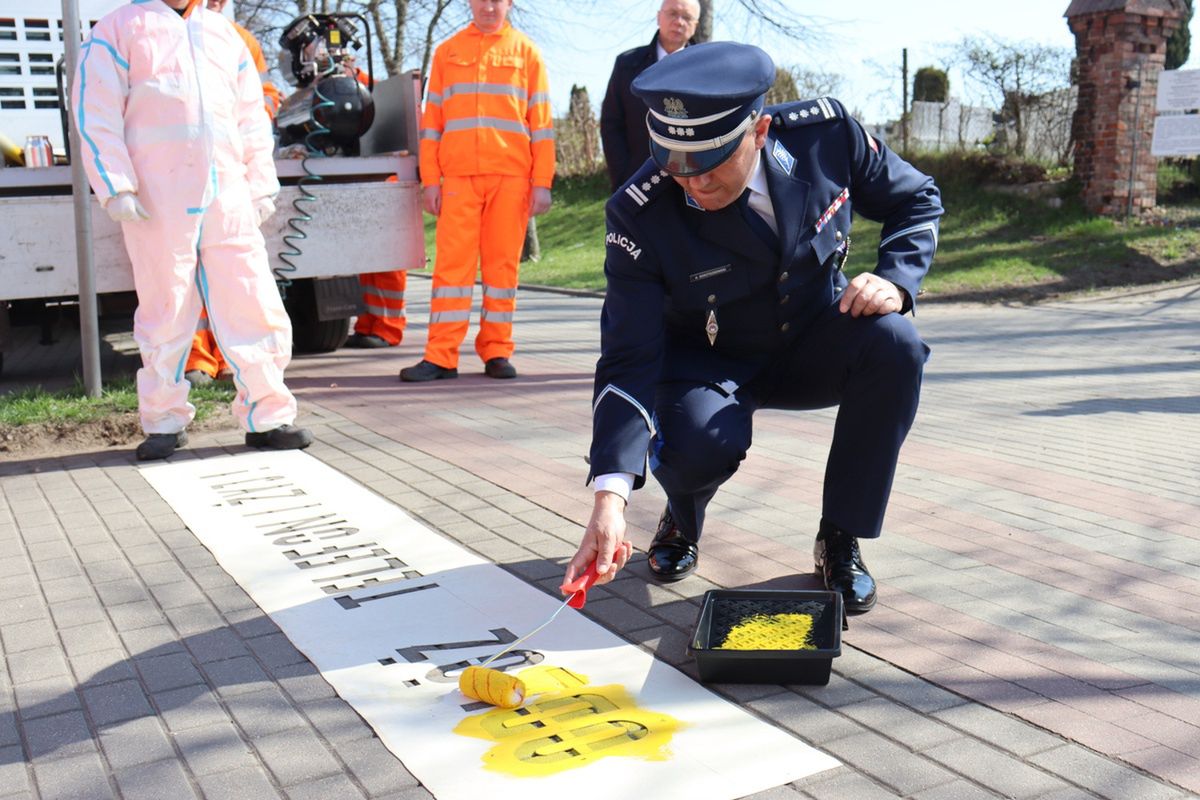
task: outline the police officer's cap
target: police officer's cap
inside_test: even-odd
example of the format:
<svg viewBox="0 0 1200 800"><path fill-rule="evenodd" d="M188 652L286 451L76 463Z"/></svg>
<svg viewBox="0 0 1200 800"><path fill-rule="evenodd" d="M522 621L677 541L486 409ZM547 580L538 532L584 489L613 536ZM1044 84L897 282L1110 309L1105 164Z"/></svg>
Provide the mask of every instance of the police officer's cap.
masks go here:
<svg viewBox="0 0 1200 800"><path fill-rule="evenodd" d="M718 167L733 153L762 111L765 95L775 79L775 67L770 57L758 47L730 42L710 42L687 47L662 59L641 73L631 84L632 92L646 103L651 155L660 168L675 176L694 176Z"/></svg>

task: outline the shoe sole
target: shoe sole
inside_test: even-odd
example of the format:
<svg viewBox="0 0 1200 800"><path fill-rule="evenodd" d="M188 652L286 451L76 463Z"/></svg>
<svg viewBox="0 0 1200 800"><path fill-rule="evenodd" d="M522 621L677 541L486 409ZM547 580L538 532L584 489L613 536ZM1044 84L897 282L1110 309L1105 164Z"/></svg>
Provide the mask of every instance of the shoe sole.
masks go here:
<svg viewBox="0 0 1200 800"><path fill-rule="evenodd" d="M648 566L648 571L655 580L662 583L674 583L682 580L688 577L696 571L697 566L685 572L671 575L660 574Z"/></svg>

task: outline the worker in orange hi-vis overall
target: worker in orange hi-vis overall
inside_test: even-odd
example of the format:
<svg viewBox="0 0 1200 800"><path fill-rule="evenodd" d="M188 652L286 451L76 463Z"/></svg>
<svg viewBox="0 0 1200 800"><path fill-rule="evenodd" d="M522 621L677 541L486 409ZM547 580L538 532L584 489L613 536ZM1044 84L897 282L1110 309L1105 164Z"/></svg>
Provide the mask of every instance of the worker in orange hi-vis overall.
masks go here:
<svg viewBox="0 0 1200 800"><path fill-rule="evenodd" d="M205 385L216 379L231 379L232 372L222 355L210 327L206 308L202 310L201 315L185 367L185 376L192 385ZM252 33L236 22L231 22L246 45L262 82L265 112L273 120L281 103L282 93L267 79L268 67L261 46ZM207 0L206 8L221 14L228 0Z"/></svg>
<svg viewBox="0 0 1200 800"><path fill-rule="evenodd" d="M490 378L514 378L517 372L509 360L513 352L512 321L516 303L519 261L529 217L549 210L555 164L554 139L547 78L541 55L533 43L506 21L513 0L470 0L473 22L437 48L430 69L421 126L420 168L425 210L438 217L428 340L423 361L400 371L401 381L426 381L458 377L459 347L468 330L476 272L482 271L482 308L475 348Z"/></svg>
<svg viewBox="0 0 1200 800"><path fill-rule="evenodd" d="M359 280L364 292L363 299L365 310L355 321L354 332L345 342L345 347L366 349L396 346L401 343L407 322L405 312L406 270L396 270L383 272L359 274ZM352 56L348 56L342 64L347 73L369 88L370 79L367 73L356 67ZM388 177L388 182L398 182L397 176Z"/></svg>

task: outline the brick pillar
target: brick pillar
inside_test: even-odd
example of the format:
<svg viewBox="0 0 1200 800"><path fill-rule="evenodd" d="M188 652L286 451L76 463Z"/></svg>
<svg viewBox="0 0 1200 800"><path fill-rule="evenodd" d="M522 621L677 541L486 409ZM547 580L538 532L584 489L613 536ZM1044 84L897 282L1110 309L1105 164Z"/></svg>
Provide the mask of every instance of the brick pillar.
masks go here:
<svg viewBox="0 0 1200 800"><path fill-rule="evenodd" d="M1186 15L1184 0L1073 0L1065 15L1077 42L1078 105L1073 119L1074 171L1082 186L1085 206L1093 213L1116 217L1124 216L1130 205L1130 178L1132 173L1132 210L1136 214L1154 207L1156 199L1156 160L1150 153L1159 72L1164 68L1167 41Z"/></svg>

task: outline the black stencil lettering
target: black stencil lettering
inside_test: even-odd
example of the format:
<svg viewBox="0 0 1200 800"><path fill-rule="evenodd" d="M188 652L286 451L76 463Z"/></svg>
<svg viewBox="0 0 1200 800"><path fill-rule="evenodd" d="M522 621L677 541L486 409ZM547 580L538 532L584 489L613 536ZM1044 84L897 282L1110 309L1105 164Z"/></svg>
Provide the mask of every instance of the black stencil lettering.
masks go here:
<svg viewBox="0 0 1200 800"><path fill-rule="evenodd" d="M339 586L341 581L355 577L401 569L404 565L398 558L385 558L385 566L369 570L347 573L340 576L323 576L319 578L314 578L312 582L319 583L326 581L331 581L320 588L328 594L360 588L367 584L367 580L352 586Z"/></svg>
<svg viewBox="0 0 1200 800"><path fill-rule="evenodd" d="M230 481L218 484L213 484L210 488L219 492L227 487L250 483L258 484L257 486L250 489L242 489L234 490L239 492L254 491L263 488L268 488L263 484L277 483L286 479L282 476L275 475L273 476L256 476L234 481ZM239 474L237 473L228 473L231 474Z"/></svg>
<svg viewBox="0 0 1200 800"><path fill-rule="evenodd" d="M360 608L365 603L439 587L437 583L405 588L357 598L346 595L333 598L343 609L349 610Z"/></svg>
<svg viewBox="0 0 1200 800"><path fill-rule="evenodd" d="M516 640L516 636L505 628L488 630L495 638L491 640L483 640L456 642L424 644L395 649L398 654L410 663L429 660L424 651L431 652L472 648L500 644L507 644Z"/></svg>
<svg viewBox="0 0 1200 800"><path fill-rule="evenodd" d="M432 683L457 683L461 672L470 666L483 664L491 655L485 654L475 658L437 666L430 670L423 678ZM500 658L487 664L489 669L506 672L527 666L532 666L544 660L545 655L537 651L518 649L505 654Z"/></svg>
<svg viewBox="0 0 1200 800"><path fill-rule="evenodd" d="M415 570L405 570L393 578L365 578L345 588L337 584L346 579L361 575L370 575L375 572L391 572L394 567L387 567L383 570L367 570L363 572L356 572L351 575L344 575L339 578L334 578L334 582L319 589L327 595L335 595L340 591L352 591L356 589L377 589L386 585L403 581L410 581L414 578L422 578L421 573ZM319 578L319 581L329 581L329 578ZM397 569L403 569L403 563Z"/></svg>
<svg viewBox="0 0 1200 800"><path fill-rule="evenodd" d="M271 500L302 496L306 494L305 490L297 488L279 494L248 496L236 499L225 498L225 502L232 506L239 506L249 502L264 500Z"/></svg>
<svg viewBox="0 0 1200 800"><path fill-rule="evenodd" d="M317 551L306 553L301 553L297 550L285 551L284 555L290 560L298 562L294 565L301 569L309 569L328 566L345 562L387 556L389 552L384 548L379 548L376 542L366 542L345 547L329 546ZM375 548L367 552L362 552L366 548ZM358 555L349 555L357 551Z"/></svg>

